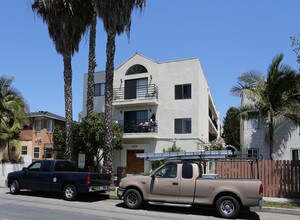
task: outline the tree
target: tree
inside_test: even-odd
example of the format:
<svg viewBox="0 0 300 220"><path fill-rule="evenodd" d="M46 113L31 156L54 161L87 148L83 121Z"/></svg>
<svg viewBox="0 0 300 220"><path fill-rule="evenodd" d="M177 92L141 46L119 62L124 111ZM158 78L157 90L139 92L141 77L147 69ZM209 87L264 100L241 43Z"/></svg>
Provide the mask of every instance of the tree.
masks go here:
<svg viewBox="0 0 300 220"><path fill-rule="evenodd" d="M277 118L284 117L293 121L297 124L300 122L299 114L300 100L300 76L298 72L294 70L289 66L281 63L283 59L283 54L281 53L273 58L272 62L269 66L266 78L265 77L254 71L247 72L238 77L238 84L231 89L232 94L235 95L244 96L253 101L252 104L242 106L244 111L249 111L254 110L259 112L261 116L265 118L267 122L269 131L269 141L270 159L273 159L274 133L274 124Z"/></svg>
<svg viewBox="0 0 300 220"><path fill-rule="evenodd" d="M238 108L233 107L229 108L224 119L223 126L223 130L222 137L227 145L232 145L240 149L240 112L241 112L239 108Z"/></svg>
<svg viewBox="0 0 300 220"><path fill-rule="evenodd" d="M92 3L93 11L92 17L91 19L90 30L89 51L89 58L88 73L87 94L87 99L86 108L87 116L89 116L93 113L94 105L94 74L96 66L97 66L96 61L95 48L96 50L96 35L97 15L97 2L96 0L92 0L91 3Z"/></svg>
<svg viewBox="0 0 300 220"><path fill-rule="evenodd" d="M103 157L104 141L104 118L99 115L99 114L94 112L90 116L83 118L81 123L74 122L73 125L74 137L73 135L74 141L74 153L78 154L79 152L85 153L86 157L86 165L94 167L99 168ZM122 139L123 135L122 131L119 125L113 122L113 137L112 146L114 150L122 149L123 145ZM63 129L58 127L59 128L55 128L54 135L54 144L55 148L63 148L64 146L65 133Z"/></svg>
<svg viewBox="0 0 300 220"><path fill-rule="evenodd" d="M27 110L29 109L25 101L20 92L11 85L13 80L13 78L6 77L1 75L0 80L0 146L7 146L8 154L8 160L10 160L10 146L18 146L19 133L22 128L24 123L28 120L27 115L29 111Z"/></svg>
<svg viewBox="0 0 300 220"><path fill-rule="evenodd" d="M105 136L104 159L104 165L108 171L112 172L112 141L113 137L112 126L112 111L113 89L114 65L114 61L115 51L116 47L115 42L116 35L121 35L125 30L129 36L131 24L131 14L134 8L138 8L142 10L144 8L146 0L98 0L98 9L99 15L103 21L104 27L107 34L106 55L106 66L105 73L106 71L105 90Z"/></svg>
<svg viewBox="0 0 300 220"><path fill-rule="evenodd" d="M297 57L297 62L300 63L300 45L299 38L295 36L291 37L290 36L292 43L293 51L296 53Z"/></svg>
<svg viewBox="0 0 300 220"><path fill-rule="evenodd" d="M72 106L72 66L71 61L72 57L79 49L79 44L83 36L86 32L91 20L93 8L91 2L93 1L85 0L34 0L32 7L33 11L48 25L49 36L53 41L57 52L62 55L64 66L64 85L65 107L66 129L66 147L64 155L65 159L71 160L73 156L72 147L73 147L72 132L72 123L73 119Z"/></svg>

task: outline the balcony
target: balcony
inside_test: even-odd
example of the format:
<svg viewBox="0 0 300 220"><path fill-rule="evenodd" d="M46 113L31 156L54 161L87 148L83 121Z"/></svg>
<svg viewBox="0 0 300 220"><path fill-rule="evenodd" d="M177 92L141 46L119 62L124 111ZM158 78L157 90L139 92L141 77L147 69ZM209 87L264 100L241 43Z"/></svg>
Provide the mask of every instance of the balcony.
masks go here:
<svg viewBox="0 0 300 220"><path fill-rule="evenodd" d="M123 131L123 138L129 139L132 138L157 138L158 126L156 121L146 120L127 121L119 120L118 123L121 127Z"/></svg>
<svg viewBox="0 0 300 220"><path fill-rule="evenodd" d="M148 105L158 105L158 87L154 84L150 84L148 85L139 86L133 87L128 87L114 88L113 105L115 107L132 106L132 107Z"/></svg>

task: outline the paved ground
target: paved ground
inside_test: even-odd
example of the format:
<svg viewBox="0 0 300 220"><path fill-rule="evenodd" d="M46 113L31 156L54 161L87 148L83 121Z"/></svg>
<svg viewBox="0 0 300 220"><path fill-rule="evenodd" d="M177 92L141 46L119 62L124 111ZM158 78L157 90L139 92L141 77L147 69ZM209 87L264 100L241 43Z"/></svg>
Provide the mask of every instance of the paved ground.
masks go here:
<svg viewBox="0 0 300 220"><path fill-rule="evenodd" d="M283 214L296 215L300 216L300 209L290 209L282 208L268 207L264 207L260 210L258 207L254 207L250 209L252 210L250 211L258 212L256 211L265 212L278 213ZM296 201L294 200L282 198L277 198L265 197L263 198L267 201L282 202L295 202L300 203L300 199L296 200ZM6 177L2 176L0 176L0 188L4 188L6 187L5 184ZM119 199L115 196L110 196L111 199Z"/></svg>

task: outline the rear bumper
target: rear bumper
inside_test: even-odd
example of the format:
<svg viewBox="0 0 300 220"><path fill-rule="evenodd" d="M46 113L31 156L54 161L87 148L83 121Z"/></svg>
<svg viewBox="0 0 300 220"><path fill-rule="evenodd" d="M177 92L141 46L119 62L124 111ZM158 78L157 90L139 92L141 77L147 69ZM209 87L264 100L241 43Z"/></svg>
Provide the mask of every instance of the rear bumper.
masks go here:
<svg viewBox="0 0 300 220"><path fill-rule="evenodd" d="M89 186L88 188L88 192L99 192L108 191L109 187L110 186Z"/></svg>

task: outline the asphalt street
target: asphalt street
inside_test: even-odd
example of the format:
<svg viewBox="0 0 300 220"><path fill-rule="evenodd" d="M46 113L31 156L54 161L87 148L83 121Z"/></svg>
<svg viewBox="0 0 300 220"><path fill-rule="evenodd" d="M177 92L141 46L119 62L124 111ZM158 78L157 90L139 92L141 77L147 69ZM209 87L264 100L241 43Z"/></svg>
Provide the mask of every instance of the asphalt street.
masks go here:
<svg viewBox="0 0 300 220"><path fill-rule="evenodd" d="M63 200L60 194L43 193L27 191L23 191L18 195L11 195L7 188L0 188L0 220L35 220L39 219L50 220L56 220L99 219L115 219L145 220L156 219L180 219L191 220L195 219L199 220L210 219L220 219L214 209L210 208L184 208L148 205L138 210L132 210L124 208L122 200L111 198L107 195L89 195L79 197L78 201L71 202ZM300 220L300 212L296 213L274 212L267 212L257 210L253 211L247 212L242 212L238 219L252 219L257 220L262 219L279 220L286 219L293 220L297 219Z"/></svg>

